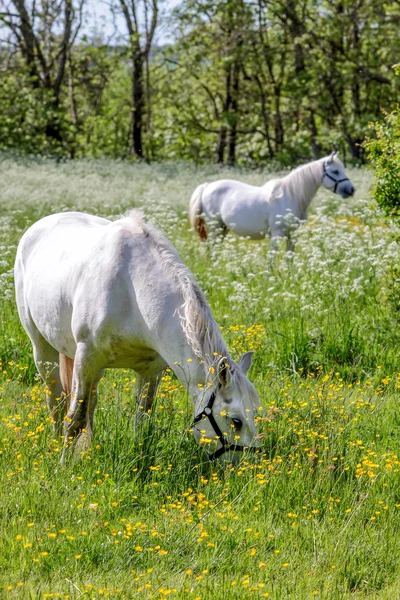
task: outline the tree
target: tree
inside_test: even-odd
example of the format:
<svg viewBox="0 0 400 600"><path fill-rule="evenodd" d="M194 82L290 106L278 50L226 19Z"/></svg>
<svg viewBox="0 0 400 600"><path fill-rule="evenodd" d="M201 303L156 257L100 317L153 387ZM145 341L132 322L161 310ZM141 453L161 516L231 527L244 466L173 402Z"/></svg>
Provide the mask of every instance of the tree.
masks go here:
<svg viewBox="0 0 400 600"><path fill-rule="evenodd" d="M328 153L336 146L355 161L362 162L364 151L362 144L369 122L376 120L382 108L390 114L398 97L400 82L389 68L398 58L397 34L400 21L397 5L378 0L183 0L176 1L167 22L161 16L162 0L107 0L121 19L124 32L117 43L97 37L78 36L85 0L0 0L0 22L3 26L0 54L0 137L3 147L73 156L144 157L148 160L179 159L232 165L238 164L255 166L273 160L289 165ZM168 40L163 47L155 46L155 36L161 21L168 23Z"/></svg>
<svg viewBox="0 0 400 600"><path fill-rule="evenodd" d="M400 219L400 111L398 105L396 109L390 113L384 112L382 121L376 122L371 125L374 131L374 137L367 137L363 145L375 171L375 180L373 190L373 196L381 208L390 216ZM400 75L400 68L398 65L395 69L398 75Z"/></svg>
<svg viewBox="0 0 400 600"><path fill-rule="evenodd" d="M132 91L131 102L131 136L130 146L131 154L140 158L144 157L143 142L143 121L147 102L147 110L150 115L149 85L150 87L149 76L144 76L149 73L148 65L151 48L158 21L158 0L119 0L123 16L124 16L129 36L129 48L131 63Z"/></svg>
<svg viewBox="0 0 400 600"><path fill-rule="evenodd" d="M82 24L82 12L85 0L49 0L29 3L24 0L0 0L0 20L10 33L9 43L15 46L24 62L33 89L43 91L43 100L49 104L49 116L46 126L46 136L60 142L64 141L58 116L60 109L60 101L63 85L65 81L67 64L70 52Z"/></svg>

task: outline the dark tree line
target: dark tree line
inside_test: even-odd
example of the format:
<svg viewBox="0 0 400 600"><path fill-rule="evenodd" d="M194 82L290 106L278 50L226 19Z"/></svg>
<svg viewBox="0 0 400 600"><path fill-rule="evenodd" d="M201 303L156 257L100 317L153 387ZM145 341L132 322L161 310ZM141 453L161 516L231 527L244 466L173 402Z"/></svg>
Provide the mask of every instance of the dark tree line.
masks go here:
<svg viewBox="0 0 400 600"><path fill-rule="evenodd" d="M346 155L357 161L363 159L361 143L368 131L369 122L379 117L381 108L391 109L398 98L398 81L393 75L392 66L398 59L399 3L368 0L184 0L172 11L160 0L112 0L111 7L125 27L111 42L100 36L90 38L83 34L87 0L0 0L0 19L2 30L0 85L0 148L64 156L135 157L150 160L183 159L233 164L257 164L271 160L287 162L318 156L336 146Z"/></svg>

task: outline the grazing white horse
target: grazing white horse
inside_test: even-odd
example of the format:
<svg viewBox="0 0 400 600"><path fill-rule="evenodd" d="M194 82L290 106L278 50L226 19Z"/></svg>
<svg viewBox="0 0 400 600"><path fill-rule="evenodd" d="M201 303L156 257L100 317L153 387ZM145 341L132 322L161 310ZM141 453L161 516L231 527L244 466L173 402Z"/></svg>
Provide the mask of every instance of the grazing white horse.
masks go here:
<svg viewBox="0 0 400 600"><path fill-rule="evenodd" d="M293 249L290 233L292 227L299 221L307 220L307 208L321 185L345 198L354 194L355 189L345 172L343 163L339 159L335 151L331 155L296 168L285 177L271 180L262 186L254 186L235 180L221 180L211 183L206 183L197 187L190 200L189 214L191 225L198 233L201 239L207 239L208 235L213 238L217 235L225 236L229 230L240 236L256 240L265 238L268 233L272 237L271 246L277 249L280 237L287 236L287 249Z"/></svg>
<svg viewBox="0 0 400 600"><path fill-rule="evenodd" d="M40 220L24 234L18 247L15 266L16 297L20 319L32 343L36 366L47 386L47 402L53 418L55 434L61 434L64 420L65 438L64 460L68 446L88 446L92 437L97 385L105 368L132 368L137 374L137 391L138 413L143 414L151 408L162 371L169 366L189 390L195 413L193 432L197 441L202 442L210 457L236 460L245 447L256 449L254 416L259 404L258 394L246 375L251 365L253 352L246 353L238 365L231 359L203 293L171 244L156 230L143 222L140 215L134 212L115 222L87 214L72 212L51 215Z"/></svg>

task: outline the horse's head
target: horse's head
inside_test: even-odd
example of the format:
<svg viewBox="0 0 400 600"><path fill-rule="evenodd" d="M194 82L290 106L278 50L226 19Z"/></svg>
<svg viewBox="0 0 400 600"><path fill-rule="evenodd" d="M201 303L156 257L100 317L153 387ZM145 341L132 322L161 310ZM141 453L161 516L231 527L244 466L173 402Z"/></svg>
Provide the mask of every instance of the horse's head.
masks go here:
<svg viewBox="0 0 400 600"><path fill-rule="evenodd" d="M259 398L255 388L246 375L251 365L253 352L247 352L242 358L239 365L222 357L215 366L210 368L211 384L196 408L196 414L193 424L193 432L197 442L201 444L212 459L217 458L234 462L240 461L241 453L249 449L253 451L259 448L259 443L256 439L255 415L259 405Z"/></svg>
<svg viewBox="0 0 400 600"><path fill-rule="evenodd" d="M323 166L322 185L327 189L331 190L335 193L341 194L342 198L346 198L353 195L356 190L350 180L347 176L343 164L338 157L336 152L332 152L331 155L323 160Z"/></svg>

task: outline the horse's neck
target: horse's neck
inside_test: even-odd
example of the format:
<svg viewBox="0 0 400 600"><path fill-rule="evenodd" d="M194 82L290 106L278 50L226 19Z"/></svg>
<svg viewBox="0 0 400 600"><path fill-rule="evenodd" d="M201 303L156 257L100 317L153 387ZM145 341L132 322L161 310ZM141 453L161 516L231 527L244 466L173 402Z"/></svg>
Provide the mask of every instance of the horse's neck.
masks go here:
<svg viewBox="0 0 400 600"><path fill-rule="evenodd" d="M288 192L296 199L297 205L302 213L306 211L322 182L323 166L322 162L318 160L307 164L294 170L286 176L283 181Z"/></svg>
<svg viewBox="0 0 400 600"><path fill-rule="evenodd" d="M174 361L174 363L171 367L176 375L184 385L188 391L195 410L200 411L203 407L203 399L204 393L208 386L207 368L203 360L200 359L194 354L189 345L184 349L187 351L181 352L180 358Z"/></svg>
<svg viewBox="0 0 400 600"><path fill-rule="evenodd" d="M172 368L177 376L189 391L196 391L205 385L206 375L206 368L204 362L197 357L191 348L189 344L179 345L179 352L175 353Z"/></svg>
<svg viewBox="0 0 400 600"><path fill-rule="evenodd" d="M208 382L212 377L213 369L215 370L217 359L212 352L203 359L199 358L188 341L182 328L179 315L176 313L173 319L169 319L164 328L162 334L159 338L159 351L175 374L178 378L188 390L194 407L201 405L204 391L208 386ZM223 354L229 358L228 351ZM175 322L175 318L179 318L179 323Z"/></svg>
<svg viewBox="0 0 400 600"><path fill-rule="evenodd" d="M219 329L213 318L209 307L200 289L182 265L178 262L175 266L175 288L178 281L180 291L178 298L175 294L168 309L168 318L164 318L157 335L158 352L164 359L189 391L194 404L197 404L197 400L202 391L208 384L210 372L212 373L219 356L230 358Z"/></svg>

